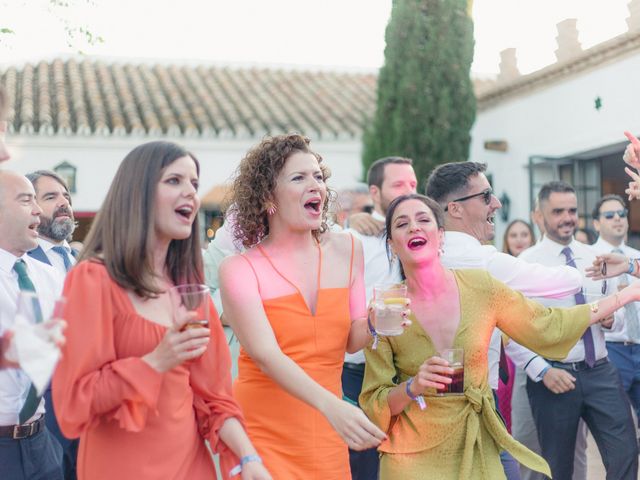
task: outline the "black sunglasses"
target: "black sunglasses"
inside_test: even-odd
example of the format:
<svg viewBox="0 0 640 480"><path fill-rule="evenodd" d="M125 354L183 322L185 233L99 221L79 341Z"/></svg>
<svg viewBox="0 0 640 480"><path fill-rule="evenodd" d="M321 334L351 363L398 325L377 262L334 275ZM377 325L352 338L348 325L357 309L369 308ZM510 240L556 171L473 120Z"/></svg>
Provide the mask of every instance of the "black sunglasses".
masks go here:
<svg viewBox="0 0 640 480"><path fill-rule="evenodd" d="M488 188L479 193L478 193L452 200L452 202L460 202L468 200L477 197L482 196L484 201L486 205L490 205L493 194L492 188ZM448 211L448 206L443 210Z"/></svg>
<svg viewBox="0 0 640 480"><path fill-rule="evenodd" d="M620 218L626 218L628 214L628 211L625 207L624 209L611 211L604 211L599 214L608 220L610 220L614 218L617 213Z"/></svg>

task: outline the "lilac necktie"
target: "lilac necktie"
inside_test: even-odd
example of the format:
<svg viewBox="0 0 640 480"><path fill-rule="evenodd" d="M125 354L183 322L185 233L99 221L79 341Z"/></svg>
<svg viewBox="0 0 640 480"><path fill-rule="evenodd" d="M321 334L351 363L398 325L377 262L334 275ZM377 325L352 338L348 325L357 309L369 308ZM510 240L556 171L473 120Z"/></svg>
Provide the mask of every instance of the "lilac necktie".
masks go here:
<svg viewBox="0 0 640 480"><path fill-rule="evenodd" d="M582 337L585 353L585 361L588 367L592 368L595 364L595 348L591 329L589 326ZM573 251L567 246L562 251L566 258L566 264L574 268L577 268L573 258ZM581 290L574 295L576 305L586 304L586 302Z"/></svg>

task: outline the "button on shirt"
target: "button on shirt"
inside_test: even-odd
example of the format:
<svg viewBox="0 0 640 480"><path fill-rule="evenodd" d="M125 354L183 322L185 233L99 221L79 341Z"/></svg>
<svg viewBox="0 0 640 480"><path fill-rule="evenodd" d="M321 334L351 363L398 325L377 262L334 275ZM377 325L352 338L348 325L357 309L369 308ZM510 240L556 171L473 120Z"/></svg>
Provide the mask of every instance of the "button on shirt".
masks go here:
<svg viewBox="0 0 640 480"><path fill-rule="evenodd" d="M59 245L57 245L41 237L37 239L40 246L51 263L52 266L64 274L66 273L63 257L59 254L51 249ZM60 245L65 249L65 250L72 265L75 265L76 261L71 252L72 252L71 248L66 240Z"/></svg>
<svg viewBox="0 0 640 480"><path fill-rule="evenodd" d="M374 286L392 284L401 282L400 266L397 258L391 263L386 247L387 242L386 235L382 232L376 236L369 236L363 235L351 229L346 230L361 241L363 249L364 265L364 279L367 303L372 299ZM345 354L345 361L349 363L365 363L365 358L362 350L352 354ZM371 215L376 220L383 222L385 221L385 217L375 211Z"/></svg>
<svg viewBox="0 0 640 480"><path fill-rule="evenodd" d="M558 243L545 236L539 243L523 252L520 257L527 261L539 263L550 266L560 266L566 264L566 259L562 251L567 246ZM592 265L598 252L589 246L573 240L569 245L573 253L573 257L578 271L583 274L587 267ZM603 330L598 323L591 326L595 350L595 356L596 360L606 357L607 353ZM602 281L595 281L584 277L583 290L587 303L595 301L601 296ZM574 296L570 295L560 299L533 298L548 307L570 307L576 304ZM583 340L579 340L563 361L568 363L583 361L585 357Z"/></svg>
<svg viewBox="0 0 640 480"><path fill-rule="evenodd" d="M614 322L611 329L603 328L606 341L617 342L625 342L630 340L626 332L625 309L621 308L616 311L614 315ZM607 253L611 253L615 248L619 248L628 258L640 258L640 251L630 247L623 243L619 246L615 247L600 237L596 243L591 246L598 254ZM618 292L618 284L622 278L624 280L625 275L607 280L608 287L607 294L612 294ZM635 311L637 316L639 312L640 302L634 302L627 305L627 309L631 306ZM627 281L638 281L638 280L626 274Z"/></svg>
<svg viewBox="0 0 640 480"><path fill-rule="evenodd" d="M524 296L558 298L576 293L582 287L582 276L573 268L561 264L557 267L551 268L537 263L525 261L522 257L515 257L499 251L492 245L483 245L474 237L463 232L447 231L445 235L444 252L441 258L444 267L454 269L480 269L488 271L492 276L504 283L512 289L521 292ZM516 364L536 372L547 365L543 359L537 360L531 351L511 340L504 349ZM489 382L492 389L498 389L498 369L500 352L501 332L496 328L492 336L488 354Z"/></svg>
<svg viewBox="0 0 640 480"><path fill-rule="evenodd" d="M14 368L0 369L0 426L13 425L18 423L18 416L26 398L31 381L22 370ZM48 319L52 313L55 302L61 295L64 277L52 267L32 258L27 255L21 257L26 264L28 274L37 292L44 319ZM19 288L18 287L18 275L12 268L19 258L0 248L0 335L12 327L15 318ZM43 414L45 410L44 400L42 400L33 418Z"/></svg>

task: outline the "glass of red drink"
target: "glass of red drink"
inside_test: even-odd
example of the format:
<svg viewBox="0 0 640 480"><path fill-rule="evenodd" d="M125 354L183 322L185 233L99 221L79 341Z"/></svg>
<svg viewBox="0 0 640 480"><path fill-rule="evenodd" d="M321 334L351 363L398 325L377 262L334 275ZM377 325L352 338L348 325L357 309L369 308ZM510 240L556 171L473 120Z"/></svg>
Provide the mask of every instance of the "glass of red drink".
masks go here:
<svg viewBox="0 0 640 480"><path fill-rule="evenodd" d="M452 381L450 384L446 385L444 389L438 391L439 395L464 395L464 349L460 348L444 349L439 356L448 362L451 369L453 369L453 374L451 375Z"/></svg>

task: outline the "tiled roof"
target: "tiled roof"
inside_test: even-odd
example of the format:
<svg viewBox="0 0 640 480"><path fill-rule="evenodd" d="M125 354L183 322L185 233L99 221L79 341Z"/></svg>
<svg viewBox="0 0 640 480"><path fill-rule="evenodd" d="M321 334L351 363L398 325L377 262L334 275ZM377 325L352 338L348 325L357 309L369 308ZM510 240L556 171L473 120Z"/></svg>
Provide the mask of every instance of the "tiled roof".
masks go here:
<svg viewBox="0 0 640 480"><path fill-rule="evenodd" d="M260 137L265 134L299 131L315 138L330 139L359 137L365 120L371 116L375 107L376 74L288 70L260 68L237 68L213 66L159 65L59 59L34 65L27 64L20 68L11 67L0 71L0 81L7 89L12 109L9 113L9 130L21 134L87 136L167 135L172 136L224 138Z"/></svg>

